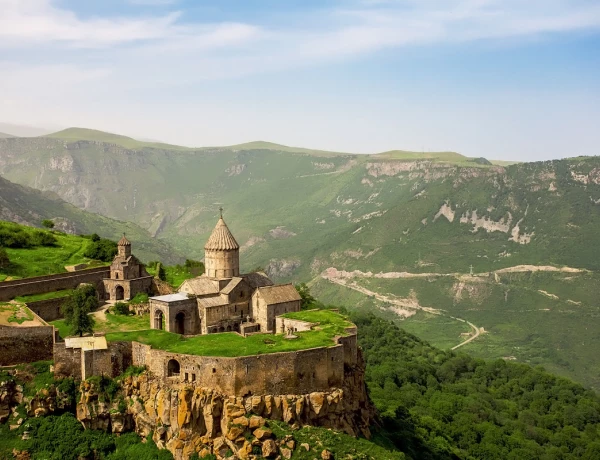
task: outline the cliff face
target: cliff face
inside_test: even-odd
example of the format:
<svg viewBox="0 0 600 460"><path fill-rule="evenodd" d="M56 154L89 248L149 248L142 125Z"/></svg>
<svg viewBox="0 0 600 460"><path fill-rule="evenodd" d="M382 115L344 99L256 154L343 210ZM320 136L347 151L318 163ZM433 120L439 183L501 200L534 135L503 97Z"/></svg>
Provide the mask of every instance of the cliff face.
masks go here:
<svg viewBox="0 0 600 460"><path fill-rule="evenodd" d="M194 451L203 454L213 453L221 458L227 450L233 452L240 458L245 458L256 448L276 453L281 449L289 449L284 439L277 445L269 429L264 427L267 420L283 421L293 426L312 425L343 431L351 435L370 437L369 427L376 418L375 410L367 396L364 380L364 368L361 356L358 366L347 370L342 388L299 395L258 395L241 398L219 393L209 388L193 387L179 383L165 383L153 378L147 374L123 379L121 391L123 399L112 404L102 401L94 384L87 382L81 383L81 397L77 407L77 417L86 428L101 429L118 433L133 430L143 437L153 433L153 438L159 447L169 449L177 459L187 459Z"/></svg>

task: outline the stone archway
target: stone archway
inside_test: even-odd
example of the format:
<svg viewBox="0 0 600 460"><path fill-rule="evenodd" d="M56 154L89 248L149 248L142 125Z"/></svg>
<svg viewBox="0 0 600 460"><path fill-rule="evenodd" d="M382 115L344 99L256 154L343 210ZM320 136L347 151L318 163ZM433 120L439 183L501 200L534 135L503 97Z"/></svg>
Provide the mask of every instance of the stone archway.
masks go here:
<svg viewBox="0 0 600 460"><path fill-rule="evenodd" d="M154 316L154 324L153 328L156 329L162 330L163 328L163 322L164 316L162 311L160 310L156 310Z"/></svg>
<svg viewBox="0 0 600 460"><path fill-rule="evenodd" d="M185 324L186 316L184 312L180 311L175 317L175 332L183 335L185 332Z"/></svg>
<svg viewBox="0 0 600 460"><path fill-rule="evenodd" d="M168 361L167 366L167 373L168 377L175 377L179 376L180 372L180 365L178 361L174 359L172 359Z"/></svg>
<svg viewBox="0 0 600 460"><path fill-rule="evenodd" d="M115 289L115 300L124 300L124 289L122 286L118 285L117 285Z"/></svg>

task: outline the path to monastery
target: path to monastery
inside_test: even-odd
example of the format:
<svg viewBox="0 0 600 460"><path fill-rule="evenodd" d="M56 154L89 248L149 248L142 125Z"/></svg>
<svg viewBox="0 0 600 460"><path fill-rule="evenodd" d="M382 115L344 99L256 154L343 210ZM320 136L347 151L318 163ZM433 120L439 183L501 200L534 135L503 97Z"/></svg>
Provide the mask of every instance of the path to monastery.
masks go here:
<svg viewBox="0 0 600 460"><path fill-rule="evenodd" d="M462 342L450 349L455 350L473 341L483 333L484 329L464 319L447 315L441 310L421 306L416 297L401 298L377 293L357 284L352 278L384 278L388 279L399 278L416 278L429 277L452 276L456 277L465 275L457 273L442 274L438 273L412 273L404 272L376 273L356 271L350 272L339 271L334 268L330 268L322 273L320 277L328 281L356 291L391 305L393 310L400 316L407 318L415 314L418 309L433 314L443 316L468 324L472 330L472 335ZM586 271L580 269L565 267L560 268L549 266L519 265L498 270L493 273L524 272L531 272L542 271L557 272L580 273ZM489 275L489 273L481 273L473 276ZM317 277L311 281L309 285L316 281Z"/></svg>

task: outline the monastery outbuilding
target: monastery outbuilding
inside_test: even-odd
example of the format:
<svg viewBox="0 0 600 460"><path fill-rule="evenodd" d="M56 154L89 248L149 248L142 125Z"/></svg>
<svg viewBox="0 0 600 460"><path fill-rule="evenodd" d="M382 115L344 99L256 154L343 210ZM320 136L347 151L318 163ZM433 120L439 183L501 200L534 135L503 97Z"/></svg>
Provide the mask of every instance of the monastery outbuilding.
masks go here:
<svg viewBox="0 0 600 460"><path fill-rule="evenodd" d="M106 300L114 301L129 300L139 293L151 293L152 281L152 276L148 274L143 265L131 252L131 242L123 235L118 244L118 252L110 266L110 278L103 278L104 289L106 294Z"/></svg>
<svg viewBox="0 0 600 460"><path fill-rule="evenodd" d="M287 313L300 311L301 298L292 284L275 285L265 273L259 272L239 274L239 245L221 216L205 246L205 274L185 281L179 288L179 293L150 298L151 328L160 329L185 335L194 335L233 331L241 333L261 332L276 333L276 317Z"/></svg>

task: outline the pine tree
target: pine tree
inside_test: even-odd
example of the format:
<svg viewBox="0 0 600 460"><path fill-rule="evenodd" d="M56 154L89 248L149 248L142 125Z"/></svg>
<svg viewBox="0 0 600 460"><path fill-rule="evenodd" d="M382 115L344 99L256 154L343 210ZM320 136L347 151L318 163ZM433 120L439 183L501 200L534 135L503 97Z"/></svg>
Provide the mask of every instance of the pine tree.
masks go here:
<svg viewBox="0 0 600 460"><path fill-rule="evenodd" d="M63 305L62 310L65 317L65 323L71 326L71 334L76 335L83 336L84 333L93 333L93 328L95 323L93 317L88 314L98 307L98 302L96 290L93 285L83 285L74 290L68 301Z"/></svg>

